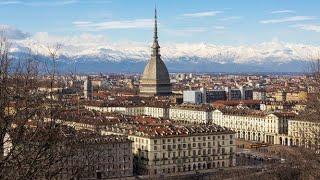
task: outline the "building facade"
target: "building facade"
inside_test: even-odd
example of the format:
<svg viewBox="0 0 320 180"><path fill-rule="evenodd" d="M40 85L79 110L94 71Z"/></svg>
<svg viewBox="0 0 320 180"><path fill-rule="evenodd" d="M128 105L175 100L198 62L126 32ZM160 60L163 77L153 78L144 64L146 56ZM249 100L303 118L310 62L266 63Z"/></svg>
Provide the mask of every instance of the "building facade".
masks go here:
<svg viewBox="0 0 320 180"><path fill-rule="evenodd" d="M212 109L210 106L206 106L188 105L184 105L180 106L172 107L169 109L169 119L186 123L207 123L211 122L212 118Z"/></svg>
<svg viewBox="0 0 320 180"><path fill-rule="evenodd" d="M165 107L160 107L146 106L148 107L144 107L144 111L143 115L145 115L157 118L161 118L168 119L169 117L169 108Z"/></svg>
<svg viewBox="0 0 320 180"><path fill-rule="evenodd" d="M138 174L145 175L150 178L159 177L165 178L166 175L181 175L186 173L191 174L201 171L218 168L235 166L235 158L234 154L236 149L234 132L222 127L215 125L177 126L172 124L166 127L160 124L159 125L147 130L140 127L130 127L130 130L127 130L118 125L117 128L108 128L101 133L104 134L124 134L128 135L128 138L133 141L133 152L135 156L135 168Z"/></svg>
<svg viewBox="0 0 320 180"><path fill-rule="evenodd" d="M120 178L133 177L133 162L132 145L132 141L123 136L111 135L102 137L90 137L82 138L78 141L74 143L72 147L74 151L71 155L66 157L67 159L60 165L61 170L59 174L57 175L57 179L70 179L74 178L83 179L101 179Z"/></svg>
<svg viewBox="0 0 320 180"><path fill-rule="evenodd" d="M297 120L290 120L288 123L288 135L281 137L280 142L280 144L290 146L302 146L307 148L311 148L319 151L320 149L320 123L318 122L307 121Z"/></svg>
<svg viewBox="0 0 320 180"><path fill-rule="evenodd" d="M264 101L266 100L266 94L265 90L254 90L253 93L253 100L257 100Z"/></svg>
<svg viewBox="0 0 320 180"><path fill-rule="evenodd" d="M205 103L203 97L203 93L201 91L191 90L186 90L188 91L183 91L183 102L185 103L189 103L198 104Z"/></svg>
<svg viewBox="0 0 320 180"><path fill-rule="evenodd" d="M87 99L92 100L93 96L93 87L92 80L90 76L87 76L84 82L84 89L83 94L84 92L84 98Z"/></svg>
<svg viewBox="0 0 320 180"><path fill-rule="evenodd" d="M288 120L294 116L280 113L274 114L253 113L242 111L226 111L224 112L219 110L215 110L212 114L212 123L216 124L230 128L236 132L236 138L244 139L246 140L263 142L271 144L280 144L280 137L283 135L288 134Z"/></svg>
<svg viewBox="0 0 320 180"><path fill-rule="evenodd" d="M130 115L134 116L145 115L157 118L169 118L169 108L167 107L146 106L145 107L141 106L126 106L128 107L122 106L111 106L107 107L91 106L85 106L85 108L89 110L93 110L101 112L118 113L126 115Z"/></svg>
<svg viewBox="0 0 320 180"><path fill-rule="evenodd" d="M240 89L232 88L228 88L230 87L226 88L227 98L229 100L241 100L242 98L242 93Z"/></svg>
<svg viewBox="0 0 320 180"><path fill-rule="evenodd" d="M207 90L206 98L208 103L210 103L220 100L225 100L227 99L226 92L223 90Z"/></svg>

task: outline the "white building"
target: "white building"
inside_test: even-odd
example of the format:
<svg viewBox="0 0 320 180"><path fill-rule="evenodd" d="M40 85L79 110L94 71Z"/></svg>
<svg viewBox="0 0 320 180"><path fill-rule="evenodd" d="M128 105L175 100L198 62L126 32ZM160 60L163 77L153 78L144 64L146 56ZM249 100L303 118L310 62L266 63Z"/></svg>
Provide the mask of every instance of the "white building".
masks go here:
<svg viewBox="0 0 320 180"><path fill-rule="evenodd" d="M145 115L157 118L165 118L165 119L169 118L169 108L165 107L145 106L146 107L138 106L126 106L128 107L120 106L111 106L107 107L91 106L85 106L85 108L89 110L93 110L101 112L113 112L122 114L127 115L131 115L135 116L140 115Z"/></svg>
<svg viewBox="0 0 320 180"><path fill-rule="evenodd" d="M266 100L266 92L262 90L256 90L258 91L254 90L253 93L253 100L257 100L264 101Z"/></svg>
<svg viewBox="0 0 320 180"><path fill-rule="evenodd" d="M84 89L83 94L84 92L84 98L87 99L91 100L93 97L93 87L92 80L90 76L87 76L87 77L84 82Z"/></svg>
<svg viewBox="0 0 320 180"><path fill-rule="evenodd" d="M179 121L187 123L210 123L212 119L212 108L209 106L205 106L187 105L183 105L181 106L171 107L169 110L169 119L176 121Z"/></svg>
<svg viewBox="0 0 320 180"><path fill-rule="evenodd" d="M288 135L286 136L281 137L280 142L280 144L284 145L293 146L303 146L303 147L315 149L319 151L320 147L320 124L319 122L315 122L298 120L290 120L288 123Z"/></svg>
<svg viewBox="0 0 320 180"><path fill-rule="evenodd" d="M149 116L157 118L161 118L168 119L169 117L169 108L163 107L158 107L146 106L148 107L144 107L144 111L143 114Z"/></svg>
<svg viewBox="0 0 320 180"><path fill-rule="evenodd" d="M126 115L143 115L144 113L144 107L135 107L137 106L126 107L120 106L122 107L114 106L104 107L96 106L92 106L86 105L85 108L89 110L93 110L101 112L111 112L118 113Z"/></svg>
<svg viewBox="0 0 320 180"><path fill-rule="evenodd" d="M259 112L240 110L235 111L227 110L223 112L219 110L215 110L212 114L212 122L216 124L230 128L236 132L236 137L247 140L257 141L264 142L272 144L280 144L280 137L288 133L288 119L292 118L293 114L278 113L270 114L264 114L259 111Z"/></svg>
<svg viewBox="0 0 320 180"><path fill-rule="evenodd" d="M187 90L183 91L183 102L186 103L200 104L204 102L202 92L198 90Z"/></svg>

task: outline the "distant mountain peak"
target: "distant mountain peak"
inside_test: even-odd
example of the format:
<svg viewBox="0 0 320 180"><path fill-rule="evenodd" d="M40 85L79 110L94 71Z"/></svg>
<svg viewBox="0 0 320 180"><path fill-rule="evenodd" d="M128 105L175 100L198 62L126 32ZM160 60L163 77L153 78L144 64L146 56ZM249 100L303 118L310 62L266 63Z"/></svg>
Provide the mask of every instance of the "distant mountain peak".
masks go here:
<svg viewBox="0 0 320 180"><path fill-rule="evenodd" d="M162 58L168 66L169 71L184 71L193 70L201 71L202 68L207 71L220 71L218 67L222 70L228 71L228 66L234 66L231 71L243 71L256 69L256 71L264 70L273 71L274 67L290 64L292 65L290 69L283 69L293 71L301 71L301 66L304 62L320 52L320 47L306 44L286 43L276 40L252 45L229 46L206 43L162 43L161 50ZM122 71L121 67L131 72L130 67L121 66L121 64L136 64L137 67L132 66L132 71L142 71L144 65L150 57L151 51L151 45L147 43L135 42L110 43L106 38L100 35L85 34L74 36L54 36L47 33L38 33L32 36L27 36L23 38L13 38L11 52L15 54L28 53L30 49L35 55L48 56L48 47L52 47L56 44L60 44L61 47L58 52L61 58L60 62L68 64L89 64L91 66L115 64L120 66L112 70L117 70ZM93 69L97 68L86 66L86 68ZM295 67L296 63L300 64ZM188 65L195 67L188 67Z"/></svg>

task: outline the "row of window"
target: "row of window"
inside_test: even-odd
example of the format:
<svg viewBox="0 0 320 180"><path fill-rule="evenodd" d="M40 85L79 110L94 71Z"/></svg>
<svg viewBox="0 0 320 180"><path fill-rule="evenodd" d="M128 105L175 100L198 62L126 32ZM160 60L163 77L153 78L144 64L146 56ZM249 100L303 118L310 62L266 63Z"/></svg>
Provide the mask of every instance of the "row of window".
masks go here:
<svg viewBox="0 0 320 180"><path fill-rule="evenodd" d="M226 135L218 135L214 136L205 136L191 137L193 138L189 137L188 140L191 141L195 142L197 141L201 141L201 140L203 141L212 140L210 139L215 140L216 138L219 139L225 140L226 136ZM182 142L186 142L186 138L181 138L173 139L167 138L169 139L162 139L162 144L171 143L171 142L175 143L178 142L178 143L182 141ZM154 144L157 144L159 141L158 140L154 140ZM233 135L229 135L229 138L232 139L233 137Z"/></svg>
<svg viewBox="0 0 320 180"><path fill-rule="evenodd" d="M169 150L182 149L182 148L184 149L188 147L189 148L191 148L191 144L181 144L175 145L177 144L170 145L170 144L168 145L163 145L162 148L164 150L168 149ZM199 148L204 147L208 147L215 146L216 144L215 142L206 142L200 143L201 142L197 143L192 143L192 148L199 147ZM225 141L218 141L217 143L218 146L223 145L225 145ZM233 142L232 140L231 140L229 142L232 146ZM157 146L154 146L154 150L157 150Z"/></svg>
<svg viewBox="0 0 320 180"><path fill-rule="evenodd" d="M162 158L171 158L193 156L199 156L204 155L202 156L210 155L225 154L230 153L230 154L234 152L233 148L231 147L230 147L228 152L225 148L210 149L206 149L189 151L177 152L179 153L175 152L162 153ZM159 159L158 153L154 153L154 159Z"/></svg>
<svg viewBox="0 0 320 180"><path fill-rule="evenodd" d="M226 167L226 164L223 160L222 162L218 161L218 162L201 163L190 165L190 164L187 166L185 165L181 167L177 167L173 166L172 168L164 168L160 171L162 171L162 174L167 174L181 172L186 172L191 171L202 170L216 168L222 167ZM155 175L159 173L157 169L154 169L154 173Z"/></svg>

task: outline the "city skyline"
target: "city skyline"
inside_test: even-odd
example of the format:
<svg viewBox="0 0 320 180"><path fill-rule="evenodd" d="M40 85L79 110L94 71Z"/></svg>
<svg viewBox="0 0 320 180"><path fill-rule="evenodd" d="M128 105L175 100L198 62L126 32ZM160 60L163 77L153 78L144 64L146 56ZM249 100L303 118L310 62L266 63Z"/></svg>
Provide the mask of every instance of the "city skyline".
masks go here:
<svg viewBox="0 0 320 180"><path fill-rule="evenodd" d="M245 0L60 0L0 0L0 109L0 179L169 179L230 179L234 180L295 179L320 179L320 41L319 2L314 0L307 3L296 0L271 0L265 1Z"/></svg>

